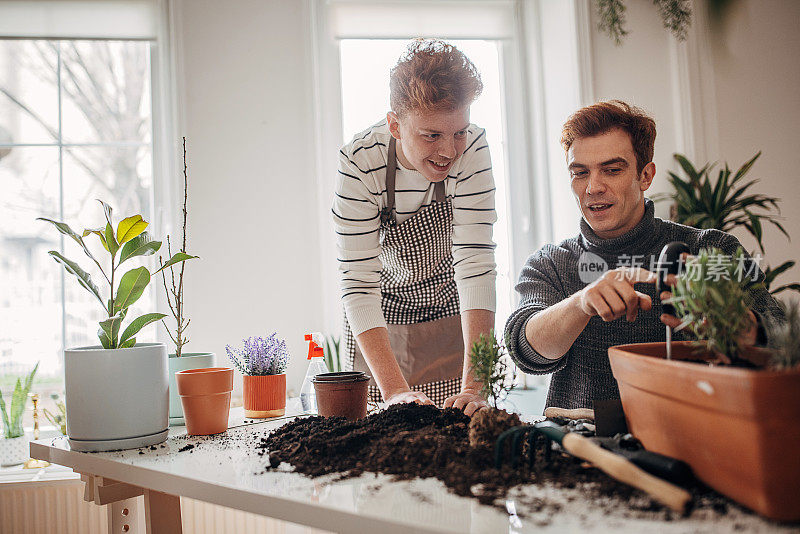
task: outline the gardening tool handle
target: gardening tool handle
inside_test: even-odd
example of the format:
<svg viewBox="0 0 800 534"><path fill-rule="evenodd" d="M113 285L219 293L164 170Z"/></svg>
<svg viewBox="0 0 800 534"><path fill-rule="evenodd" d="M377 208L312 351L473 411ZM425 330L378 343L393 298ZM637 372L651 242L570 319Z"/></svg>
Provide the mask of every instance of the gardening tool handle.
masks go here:
<svg viewBox="0 0 800 534"><path fill-rule="evenodd" d="M683 242L673 241L664 246L660 254L657 265L657 272L658 278L656 286L657 292L659 294L664 291L671 291L671 287L667 284L667 275L672 274L678 275L682 265L681 258L682 254L691 252L687 244ZM670 304L663 304L663 312L670 315L675 315L675 308Z"/></svg>
<svg viewBox="0 0 800 534"><path fill-rule="evenodd" d="M544 416L548 418L564 418L573 420L586 419L595 420L594 409L581 408L571 409L555 407L547 407L544 412Z"/></svg>
<svg viewBox="0 0 800 534"><path fill-rule="evenodd" d="M644 491L666 506L682 514L685 512L688 503L691 499L691 495L683 489L650 474L637 467L622 456L612 453L602 448L588 439L576 433L568 433L563 437L562 446L570 453L589 462L606 473L613 478Z"/></svg>

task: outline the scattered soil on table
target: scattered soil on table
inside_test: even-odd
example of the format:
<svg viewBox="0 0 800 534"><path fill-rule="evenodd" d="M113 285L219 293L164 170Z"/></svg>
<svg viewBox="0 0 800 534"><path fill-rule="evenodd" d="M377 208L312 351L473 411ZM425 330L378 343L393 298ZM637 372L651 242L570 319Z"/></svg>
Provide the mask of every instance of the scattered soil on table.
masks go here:
<svg viewBox="0 0 800 534"><path fill-rule="evenodd" d="M365 472L377 472L391 475L400 480L435 477L458 495L477 498L481 502L505 509L504 497L513 487L525 484L548 485L557 488L580 488L582 497L597 501L606 513L619 513L620 502L627 502L629 510L623 515L630 517L645 516L669 521L679 516L642 492L618 482L590 465L563 452L541 439L535 449L535 460L532 467L527 466L527 447L519 464L512 468L509 457L501 469L494 468L494 443L501 432L521 423L516 415L496 410L482 410L471 419L458 410L412 404L393 405L385 410L356 421L348 421L342 418L309 417L292 421L256 443L260 455L268 455L269 466L276 469L282 461L291 464L296 471L313 477L335 474L340 478L358 477ZM706 487L696 486L688 489L693 493L695 510L705 508L724 514L729 506L739 506ZM559 511L562 503L539 496L522 501L531 509L549 516Z"/></svg>

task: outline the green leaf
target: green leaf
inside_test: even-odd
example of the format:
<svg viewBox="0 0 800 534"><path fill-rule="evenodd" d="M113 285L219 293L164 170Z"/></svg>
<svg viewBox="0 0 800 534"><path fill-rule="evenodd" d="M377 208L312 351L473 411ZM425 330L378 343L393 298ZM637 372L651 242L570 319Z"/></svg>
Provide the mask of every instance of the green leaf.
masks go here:
<svg viewBox="0 0 800 534"><path fill-rule="evenodd" d="M146 267L141 267L127 272L122 276L114 303L114 311L115 313L130 306L140 298L150 281L150 273Z"/></svg>
<svg viewBox="0 0 800 534"><path fill-rule="evenodd" d="M144 221L141 215L135 215L124 219L119 223L116 236L117 242L121 245L129 241L142 233L147 228L148 222Z"/></svg>
<svg viewBox="0 0 800 534"><path fill-rule="evenodd" d="M113 226L112 221L112 209L110 205L99 199L97 199L103 208L106 220L108 225Z"/></svg>
<svg viewBox="0 0 800 534"><path fill-rule="evenodd" d="M105 234L105 228L100 228L96 229L85 229L83 232L83 238L91 234L95 234L99 237L102 244L105 249L109 251L108 245L106 241Z"/></svg>
<svg viewBox="0 0 800 534"><path fill-rule="evenodd" d="M182 252L178 252L171 257L168 261L152 274L157 274L157 273L174 264L192 259L198 258L198 256L193 256Z"/></svg>
<svg viewBox="0 0 800 534"><path fill-rule="evenodd" d="M82 236L73 231L67 223L60 222L41 217L36 220L46 221L54 225L59 232L71 238L81 246L85 254L91 259L96 261L83 240Z"/></svg>
<svg viewBox="0 0 800 534"><path fill-rule="evenodd" d="M108 349L113 348L112 343L110 338L103 329L102 327L98 329L97 335L103 348Z"/></svg>
<svg viewBox="0 0 800 534"><path fill-rule="evenodd" d="M143 328L144 326L162 319L167 315L159 313L150 313L141 316L133 320L124 331L120 339L121 347Z"/></svg>
<svg viewBox="0 0 800 534"><path fill-rule="evenodd" d="M90 275L74 262L66 258L57 251L49 251L48 253L59 263L61 263L68 272L76 277L81 286L90 291L100 302L105 308L97 286L93 282Z"/></svg>
<svg viewBox="0 0 800 534"><path fill-rule="evenodd" d="M126 341L119 346L119 348L130 348L134 347L136 343L136 339L135 338L131 338Z"/></svg>
<svg viewBox="0 0 800 534"><path fill-rule="evenodd" d="M150 236L147 232L144 232L124 244L121 251L119 263L120 264L130 258L138 256L148 256L153 254L160 249L162 242L152 240Z"/></svg>
<svg viewBox="0 0 800 534"><path fill-rule="evenodd" d="M110 348L116 348L118 344L119 332L127 311L126 309L122 309L117 314L110 318L99 323L102 330L110 341Z"/></svg>
<svg viewBox="0 0 800 534"><path fill-rule="evenodd" d="M108 249L112 256L115 256L119 249L119 245L116 240L112 226L109 224L107 224L105 230L105 236L106 242Z"/></svg>

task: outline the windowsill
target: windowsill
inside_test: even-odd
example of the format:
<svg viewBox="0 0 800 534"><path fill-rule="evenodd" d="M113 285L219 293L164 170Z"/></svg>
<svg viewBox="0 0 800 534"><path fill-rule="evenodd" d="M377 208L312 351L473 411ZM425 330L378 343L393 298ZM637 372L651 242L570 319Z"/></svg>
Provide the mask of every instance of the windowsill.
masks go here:
<svg viewBox="0 0 800 534"><path fill-rule="evenodd" d="M27 486L33 484L49 485L56 483L73 483L80 480L80 475L76 473L70 468L55 464L51 464L47 467L41 468L26 469L21 465L9 467L0 467L0 490L9 489L13 486L23 484Z"/></svg>

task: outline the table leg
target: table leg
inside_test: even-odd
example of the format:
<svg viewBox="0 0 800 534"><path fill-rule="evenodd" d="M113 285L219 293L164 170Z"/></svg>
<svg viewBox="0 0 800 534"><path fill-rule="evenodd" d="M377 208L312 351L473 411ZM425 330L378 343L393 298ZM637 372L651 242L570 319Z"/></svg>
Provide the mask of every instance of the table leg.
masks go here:
<svg viewBox="0 0 800 534"><path fill-rule="evenodd" d="M137 496L132 498L126 499L110 503L107 506L109 533L128 533L135 534L143 531L139 522L138 513L140 502Z"/></svg>
<svg viewBox="0 0 800 534"><path fill-rule="evenodd" d="M147 534L173 534L182 532L182 526L180 504L180 497L152 490L145 490L144 496L145 510L145 520L147 528Z"/></svg>

